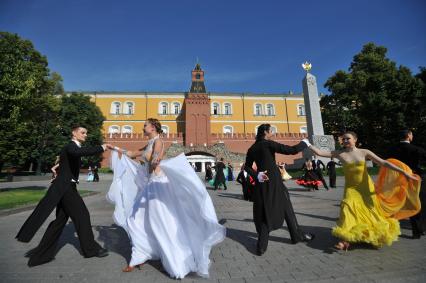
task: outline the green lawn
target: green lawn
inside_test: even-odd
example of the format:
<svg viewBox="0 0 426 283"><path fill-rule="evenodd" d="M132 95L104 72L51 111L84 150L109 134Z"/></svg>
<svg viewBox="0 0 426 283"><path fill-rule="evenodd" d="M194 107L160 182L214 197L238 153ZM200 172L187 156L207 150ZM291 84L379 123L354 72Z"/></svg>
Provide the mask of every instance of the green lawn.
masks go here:
<svg viewBox="0 0 426 283"><path fill-rule="evenodd" d="M0 210L4 209L8 209L24 205L34 204L38 202L46 193L47 189L43 189L39 187L25 187L21 188L16 188L5 191L0 192ZM87 190L79 190L80 195L84 196L92 192Z"/></svg>

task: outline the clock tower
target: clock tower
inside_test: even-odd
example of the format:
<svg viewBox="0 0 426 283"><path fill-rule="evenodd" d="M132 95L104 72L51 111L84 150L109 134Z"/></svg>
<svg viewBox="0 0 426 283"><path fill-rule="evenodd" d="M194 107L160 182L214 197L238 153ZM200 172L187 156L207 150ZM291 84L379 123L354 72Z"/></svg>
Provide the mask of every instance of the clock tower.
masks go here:
<svg viewBox="0 0 426 283"><path fill-rule="evenodd" d="M204 81L204 72L201 68L198 62L192 72L192 81L190 90L186 95L184 102L185 112L185 139L184 137L185 146L197 146L210 145L210 100L206 92Z"/></svg>

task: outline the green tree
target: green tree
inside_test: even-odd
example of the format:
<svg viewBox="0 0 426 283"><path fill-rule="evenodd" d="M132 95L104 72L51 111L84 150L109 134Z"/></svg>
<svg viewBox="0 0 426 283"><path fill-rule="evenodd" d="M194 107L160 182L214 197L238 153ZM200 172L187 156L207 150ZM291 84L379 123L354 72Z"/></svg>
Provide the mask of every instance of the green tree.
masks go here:
<svg viewBox="0 0 426 283"><path fill-rule="evenodd" d="M98 145L103 143L102 125L105 119L100 109L90 99L90 97L83 94L74 92L68 95L61 95L61 108L59 116L60 124L62 131L65 135L60 136L60 144L63 145L68 142L71 136L71 127L78 124L87 128L88 132L88 137L85 143L87 145ZM98 164L101 160L103 156L100 155L83 158L83 166L93 165Z"/></svg>
<svg viewBox="0 0 426 283"><path fill-rule="evenodd" d="M18 167L22 166L31 158L34 151L41 143L41 137L43 134L40 130L40 121L43 121L44 113L56 112L57 108L57 104L52 99L52 81L49 77L49 72L47 59L36 50L30 41L21 39L18 35L5 32L0 32L0 123L2 126L0 129L0 170L4 165Z"/></svg>
<svg viewBox="0 0 426 283"><path fill-rule="evenodd" d="M352 130L358 133L361 145L383 154L391 144L396 143L398 130L405 128L417 128L421 114L421 108L424 108L421 102L424 97L424 90L421 80L413 76L408 68L401 66L397 67L395 63L386 57L387 48L368 42L359 53L355 55L348 72L340 70L327 80L325 86L332 93L321 100L325 130L336 135L345 130Z"/></svg>
<svg viewBox="0 0 426 283"><path fill-rule="evenodd" d="M0 125L0 171L4 166L21 168L31 163L38 163L37 172L50 167L63 145L69 141L72 124L84 124L89 130L88 144L98 144L102 142L101 130L104 119L100 110L90 99L82 94L76 94L66 95L62 83L62 77L57 73L49 71L47 59L38 52L30 41L21 39L18 35L0 31ZM100 161L100 156L84 160L86 166L90 162L96 163ZM65 131L66 137L60 133Z"/></svg>
<svg viewBox="0 0 426 283"><path fill-rule="evenodd" d="M419 67L420 71L416 76L417 79L419 79L422 85L422 94L420 98L419 99L419 103L420 107L415 108L420 112L418 114L419 118L416 124L416 127L413 128L415 136L414 139L413 144L417 144L426 149L426 68L424 67Z"/></svg>

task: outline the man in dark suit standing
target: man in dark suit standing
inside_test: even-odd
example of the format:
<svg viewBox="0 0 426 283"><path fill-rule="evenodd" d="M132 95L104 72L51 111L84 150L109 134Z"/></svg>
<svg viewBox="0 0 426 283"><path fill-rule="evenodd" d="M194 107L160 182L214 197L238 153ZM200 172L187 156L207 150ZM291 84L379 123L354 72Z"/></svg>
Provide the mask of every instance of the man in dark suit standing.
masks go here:
<svg viewBox="0 0 426 283"><path fill-rule="evenodd" d="M287 189L283 183L280 171L276 165L275 157L275 153L294 155L308 147L309 141L305 140L294 146L288 146L271 140L272 133L270 124L261 124L258 129L255 143L248 149L245 165L245 169L256 181L253 197L253 209L254 221L258 235L257 248L257 254L261 255L266 251L268 244L269 233L274 230L281 228L285 218L291 238L291 242L295 244L300 241L311 241L315 236L308 233L304 233L300 228L297 222ZM257 168L257 173L253 170L252 166L255 161Z"/></svg>
<svg viewBox="0 0 426 283"><path fill-rule="evenodd" d="M327 167L327 172L329 176L329 184L331 188L336 188L336 167L337 163L335 162L333 158L331 158L331 159L327 164L326 169Z"/></svg>
<svg viewBox="0 0 426 283"><path fill-rule="evenodd" d="M79 181L79 172L81 164L81 157L99 154L112 146L105 144L101 146L87 147L81 147L81 143L85 141L87 136L87 129L81 126L76 126L72 128L72 140L61 150L58 175L43 198L26 221L16 236L17 240L23 242L29 242L56 206L56 219L50 223L39 245L29 253L30 257L28 263L30 267L46 263L54 259L56 249L59 238L69 218L71 218L79 238L81 250L85 257L103 257L108 255L108 251L100 246L94 239L89 212L76 188Z"/></svg>
<svg viewBox="0 0 426 283"><path fill-rule="evenodd" d="M426 173L421 169L420 165L426 165L426 150L411 144L413 138L413 134L411 130L401 130L400 133L400 142L389 150L387 158L394 158L408 165L413 172L414 173L420 176L422 180L419 198L421 202L421 209L419 213L414 216L410 217L411 226L412 226L413 239L418 239L425 234L426 228L426 184L425 186L426 178Z"/></svg>
<svg viewBox="0 0 426 283"><path fill-rule="evenodd" d="M225 174L224 176L224 170L226 167L226 165L224 163L224 159L220 157L220 161L216 163L216 164L213 168L215 169L216 173L214 184L215 189L213 190L217 190L222 183L224 187L224 190L227 190Z"/></svg>

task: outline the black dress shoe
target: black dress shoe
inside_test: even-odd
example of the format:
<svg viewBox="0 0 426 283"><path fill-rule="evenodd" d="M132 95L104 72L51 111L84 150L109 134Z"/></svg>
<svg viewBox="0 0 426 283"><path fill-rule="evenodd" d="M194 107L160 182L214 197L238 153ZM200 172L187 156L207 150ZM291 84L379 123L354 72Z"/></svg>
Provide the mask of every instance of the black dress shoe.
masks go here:
<svg viewBox="0 0 426 283"><path fill-rule="evenodd" d="M54 260L55 259L54 257L40 260L41 259L36 260L36 259L30 257L30 258L27 264L30 267L32 267L44 264Z"/></svg>
<svg viewBox="0 0 426 283"><path fill-rule="evenodd" d="M304 235L303 233L302 240L304 242L308 242L312 241L315 237L315 235L310 233L305 233Z"/></svg>
<svg viewBox="0 0 426 283"><path fill-rule="evenodd" d="M258 256L262 256L265 252L265 250L261 249L258 248L256 252L256 253Z"/></svg>
<svg viewBox="0 0 426 283"><path fill-rule="evenodd" d="M103 248L101 248L95 256L100 258L101 257L105 257L109 255L108 250Z"/></svg>

